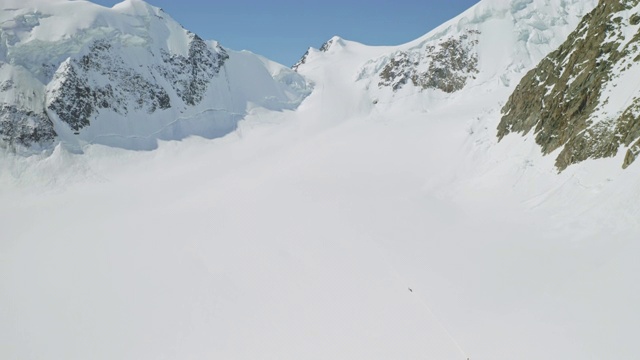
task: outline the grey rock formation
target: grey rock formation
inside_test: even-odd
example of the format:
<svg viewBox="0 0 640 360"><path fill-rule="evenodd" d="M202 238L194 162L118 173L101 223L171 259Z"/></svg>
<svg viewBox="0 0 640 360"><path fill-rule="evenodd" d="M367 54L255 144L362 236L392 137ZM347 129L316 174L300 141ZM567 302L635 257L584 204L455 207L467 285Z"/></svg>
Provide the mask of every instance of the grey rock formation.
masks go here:
<svg viewBox="0 0 640 360"><path fill-rule="evenodd" d="M589 159L615 156L622 145L629 147L623 167L629 166L640 153L640 97L635 94L624 94L630 99L613 112L607 106L612 99L604 92L607 86L614 86L630 67L639 61L640 31L630 37L624 34L640 22L639 14L630 14L629 10L638 5L639 0L601 0L596 8L583 18L578 27L558 49L550 54L535 68L524 77L502 110L503 116L498 127L499 140L512 132L526 134L533 130L537 142L545 155L561 148L556 161L557 168L562 171L570 165Z"/></svg>
<svg viewBox="0 0 640 360"><path fill-rule="evenodd" d="M220 52L215 54L209 50L203 40L196 35L190 34L189 56L172 55L162 51L162 64L137 69L128 65L122 57L117 45L112 44L105 40L97 40L89 48L87 54L77 58L68 59L55 74L54 81L58 81L61 85L48 94L49 100L48 109L57 115L59 119L68 124L75 132L91 124L91 119L102 109L109 109L121 115L128 115L130 103L136 111L143 109L150 114L159 109L167 109L172 106L168 91L176 92L187 105L196 105L201 101L209 83L218 72L228 56L224 50L220 48ZM171 85L173 89L165 89L156 82L156 73L165 78ZM106 84L94 79L105 77L110 81Z"/></svg>
<svg viewBox="0 0 640 360"><path fill-rule="evenodd" d="M336 41L340 41L340 37L335 36L334 37L327 41L322 44L318 50L318 51L323 52L327 52ZM304 65L307 61L310 54L311 49L310 47L303 55L299 61L294 64L291 68L292 70L297 71L300 66Z"/></svg>
<svg viewBox="0 0 640 360"><path fill-rule="evenodd" d="M12 105L0 105L0 144L11 147L14 151L17 146L28 148L36 146L45 147L53 142L56 135L50 118L44 113L38 113Z"/></svg>
<svg viewBox="0 0 640 360"><path fill-rule="evenodd" d="M157 71L172 84L178 94L187 105L196 105L201 101L209 82L214 76L218 74L224 63L229 57L225 50L218 45L216 54L209 50L206 44L201 38L194 34L190 33L191 41L189 49L188 57L170 54L165 51L162 52L162 57L164 64L156 67Z"/></svg>
<svg viewBox="0 0 640 360"><path fill-rule="evenodd" d="M473 37L480 33L474 30L470 30L458 37L451 37L435 45L428 45L424 49L396 52L379 74L380 80L377 85L390 87L394 90L398 90L406 84L410 83L423 89L437 89L449 93L461 90L466 84L468 80L478 73L478 59L475 48L479 41ZM426 70L420 70L422 64L426 65Z"/></svg>

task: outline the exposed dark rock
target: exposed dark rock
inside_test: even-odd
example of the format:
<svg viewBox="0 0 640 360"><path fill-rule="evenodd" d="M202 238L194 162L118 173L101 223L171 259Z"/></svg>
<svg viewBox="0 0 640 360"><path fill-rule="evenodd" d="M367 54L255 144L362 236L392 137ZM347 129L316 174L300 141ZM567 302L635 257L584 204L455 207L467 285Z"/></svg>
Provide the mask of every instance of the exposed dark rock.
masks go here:
<svg viewBox="0 0 640 360"><path fill-rule="evenodd" d="M72 134L78 135L79 140L129 148L152 148L157 139L180 139L192 135L215 137L231 131L244 112L239 101L250 101L256 104L277 109L293 108L306 96L309 86L301 76L290 71L280 71L272 76L275 86L265 91L264 98L256 93L230 99L230 95L241 92L250 86L250 80L235 79L227 84L219 76L230 56L221 46L214 45L183 29L157 9L143 4L136 4L135 13L96 8L96 20L63 36L42 37L28 32L35 31L40 20L45 16L35 11L17 11L14 17L3 25L0 44L0 65L2 76L0 83L0 107L0 142L5 146L47 142L55 137L66 143L77 145ZM259 58L256 67L251 63L252 69L271 75L272 67L262 67ZM74 17L73 5L68 14L55 12L61 24L66 16ZM208 95L212 95L214 84L219 81L216 93L218 98L208 102Z"/></svg>
<svg viewBox="0 0 640 360"><path fill-rule="evenodd" d="M339 41L340 37L333 37L333 38L327 41L320 46L319 51L323 52L327 52L336 41ZM309 49L303 55L299 61L291 67L293 71L297 71L300 66L306 63L307 60L310 53Z"/></svg>
<svg viewBox="0 0 640 360"><path fill-rule="evenodd" d="M640 136L639 114L640 100L633 98L628 107L617 114L595 115L608 102L608 98L603 98L603 90L608 83L623 75L629 63L640 59L630 59L630 55L636 53L640 42L640 33L624 45L623 28L638 21L635 14L626 20L618 13L633 8L640 0L601 0L597 7L583 18L579 26L558 49L550 54L535 68L524 77L502 110L503 116L498 127L499 140L511 132L526 134L534 130L536 142L542 147L543 154L548 154L557 149L562 148L556 160L556 166L561 171L570 165L591 158L615 157L621 144L628 146L635 142L639 146L630 148L623 166L627 166L637 157L640 146L636 141Z"/></svg>
<svg viewBox="0 0 640 360"><path fill-rule="evenodd" d="M0 105L0 145L14 147L17 145L25 147L31 147L35 145L45 147L51 143L57 135L53 128L53 124L46 114L42 113L36 113L32 111L19 108L13 105Z"/></svg>
<svg viewBox="0 0 640 360"><path fill-rule="evenodd" d="M335 38L333 38L323 43L319 49L319 51L323 52L327 52L333 44L335 40Z"/></svg>
<svg viewBox="0 0 640 360"><path fill-rule="evenodd" d="M86 78L79 76L73 65L67 62L59 76L62 78L60 87L54 94L53 99L48 106L48 109L54 112L61 120L69 125L72 130L77 131L90 124L90 118L95 110L94 105L92 101L95 96L91 88L88 86Z"/></svg>
<svg viewBox="0 0 640 360"><path fill-rule="evenodd" d="M133 101L135 110L146 109L147 113L152 113L159 109L168 109L171 105L169 95L165 89L147 79L143 74L128 66L107 41L100 40L93 43L87 54L77 59L72 59L61 67L55 75L61 85L50 94L48 109L52 111L75 131L79 131L86 126L90 125L92 117L96 115L99 109L108 109L125 116L131 110L126 106ZM95 81L95 74L103 75L110 83L104 84Z"/></svg>
<svg viewBox="0 0 640 360"><path fill-rule="evenodd" d="M9 90L13 88L14 86L14 81L10 79L1 83L0 84L0 92L4 92Z"/></svg>
<svg viewBox="0 0 640 360"><path fill-rule="evenodd" d="M400 52L396 53L381 71L379 86L390 86L394 91L400 89L409 82L423 89L437 89L449 93L461 90L466 84L468 80L478 73L478 58L474 47L479 43L475 36L480 32L471 30L457 38L450 37L436 46L428 46L423 49ZM418 70L422 64L429 64L426 71Z"/></svg>
<svg viewBox="0 0 640 360"><path fill-rule="evenodd" d="M222 47L218 47L216 53L212 52L201 38L194 34L190 34L192 38L189 48L188 57L174 54L170 54L166 51L162 51L162 58L166 66L159 66L155 69L173 85L179 95L186 104L191 105L196 105L201 101L208 86L213 77L218 74L225 62L229 57L227 53Z"/></svg>
<svg viewBox="0 0 640 360"><path fill-rule="evenodd" d="M309 55L309 50L307 50L303 55L299 61L294 64L291 68L292 70L297 71L299 67L306 63L307 59Z"/></svg>

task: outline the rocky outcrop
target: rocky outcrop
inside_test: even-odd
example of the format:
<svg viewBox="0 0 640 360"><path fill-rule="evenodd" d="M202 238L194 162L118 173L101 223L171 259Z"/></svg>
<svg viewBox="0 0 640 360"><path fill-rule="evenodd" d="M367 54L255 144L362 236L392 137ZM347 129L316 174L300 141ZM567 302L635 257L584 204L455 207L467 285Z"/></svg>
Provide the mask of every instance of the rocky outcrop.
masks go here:
<svg viewBox="0 0 640 360"><path fill-rule="evenodd" d="M427 45L423 48L406 51L399 51L392 56L379 74L380 80L378 84L381 87L390 87L395 91L410 83L423 89L435 89L450 93L461 90L466 84L468 80L478 73L478 57L474 47L479 43L476 37L480 32L474 30L470 30L457 37L450 37L436 45Z"/></svg>
<svg viewBox="0 0 640 360"><path fill-rule="evenodd" d="M186 104L193 105L200 103L207 88L208 84L215 75L218 74L224 63L229 57L226 51L220 46L216 47L217 52L213 53L202 39L194 34L190 33L191 40L187 57L162 51L162 57L164 64L156 67L156 70L173 85L177 93Z"/></svg>
<svg viewBox="0 0 640 360"><path fill-rule="evenodd" d="M556 166L561 172L570 165L589 159L615 156L621 146L629 147L623 166L628 167L640 153L640 94L637 86L626 86L631 83L637 83L638 66L640 59L639 4L640 0L601 0L596 8L584 18L577 28L559 48L550 54L535 68L524 77L502 110L503 116L498 127L499 140L512 132L526 134L532 131L544 155L561 148L556 160Z"/></svg>
<svg viewBox="0 0 640 360"><path fill-rule="evenodd" d="M300 59L299 61L294 64L291 68L292 70L297 71L298 71L299 67L305 64L309 55L309 50L307 50Z"/></svg>
<svg viewBox="0 0 640 360"><path fill-rule="evenodd" d="M132 105L134 110L144 110L150 114L159 109L167 109L172 106L168 91L176 92L186 105L192 106L201 102L211 80L220 70L228 56L222 47L215 55L198 35L190 34L191 40L187 57L162 51L162 63L151 68L147 67L137 69L127 64L117 47L105 40L97 40L89 48L87 54L75 59L71 59L62 65L55 75L54 82L58 83L49 94L48 109L57 115L59 119L68 124L76 132L91 124L91 118L97 114L100 109L109 109L121 115L127 115ZM160 74L172 85L173 89L166 89L157 84L155 73Z"/></svg>
<svg viewBox="0 0 640 360"><path fill-rule="evenodd" d="M41 103L42 92L35 89L24 89L20 70L12 75L12 65L0 62L0 78L5 78L0 81L0 147L23 153L30 153L29 149L41 149L49 147L57 136L52 122Z"/></svg>
<svg viewBox="0 0 640 360"><path fill-rule="evenodd" d="M294 64L291 68L292 70L296 71L298 70L300 66L305 65L309 57L312 50L312 48L309 48L303 55L299 61ZM327 41L322 44L318 50L318 51L323 52L327 52L335 42L338 42L342 40L339 37L335 36L334 37Z"/></svg>
<svg viewBox="0 0 640 360"><path fill-rule="evenodd" d="M12 105L0 105L0 145L14 149L17 147L23 147L27 148L36 147L45 147L53 142L56 134L53 128L53 124L48 116L44 113L38 113Z"/></svg>

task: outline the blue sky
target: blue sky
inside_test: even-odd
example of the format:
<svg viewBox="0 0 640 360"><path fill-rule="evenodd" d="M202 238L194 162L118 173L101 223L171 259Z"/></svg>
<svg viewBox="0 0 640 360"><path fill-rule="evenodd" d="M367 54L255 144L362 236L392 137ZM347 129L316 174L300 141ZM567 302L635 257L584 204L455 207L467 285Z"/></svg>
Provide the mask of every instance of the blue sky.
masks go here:
<svg viewBox="0 0 640 360"><path fill-rule="evenodd" d="M151 4L162 8L186 28L206 39L218 40L222 45L235 50L247 49L289 66L295 63L310 46L317 47L334 35L371 45L396 45L411 41L475 4L479 0L372 0L367 2L351 0L300 1L290 0L217 0L213 1L193 0L146 0ZM110 7L120 0L90 0L96 3Z"/></svg>

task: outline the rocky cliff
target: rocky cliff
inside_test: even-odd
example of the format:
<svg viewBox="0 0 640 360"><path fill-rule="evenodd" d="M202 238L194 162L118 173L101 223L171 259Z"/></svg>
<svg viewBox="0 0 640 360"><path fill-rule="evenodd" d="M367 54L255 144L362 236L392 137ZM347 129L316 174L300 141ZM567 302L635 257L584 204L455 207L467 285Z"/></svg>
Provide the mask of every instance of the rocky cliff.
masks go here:
<svg viewBox="0 0 640 360"><path fill-rule="evenodd" d="M446 38L435 44L426 43L420 48L407 51L399 51L392 55L379 74L380 79L378 86L386 86L396 90L410 82L415 86L425 89L437 89L449 93L461 90L466 84L469 79L473 79L478 72L478 56L475 48L478 44L479 30L467 30L460 35Z"/></svg>
<svg viewBox="0 0 640 360"><path fill-rule="evenodd" d="M577 28L560 47L545 58L523 78L502 110L503 116L498 127L498 135L500 139L510 133L535 134L535 139L546 155L558 150L555 166L562 171L570 165L592 158L613 157L620 151L626 151L626 157L622 166L626 168L634 161L640 152L640 56L640 0L601 0L595 9L585 16Z"/></svg>

